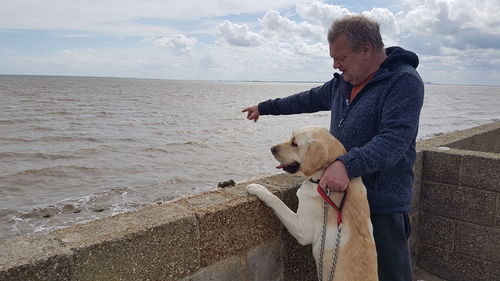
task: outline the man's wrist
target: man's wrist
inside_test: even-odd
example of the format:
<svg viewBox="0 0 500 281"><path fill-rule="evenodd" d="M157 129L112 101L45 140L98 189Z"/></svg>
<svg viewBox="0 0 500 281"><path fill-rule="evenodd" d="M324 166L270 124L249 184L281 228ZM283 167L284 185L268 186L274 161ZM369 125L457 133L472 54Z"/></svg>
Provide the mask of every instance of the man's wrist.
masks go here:
<svg viewBox="0 0 500 281"><path fill-rule="evenodd" d="M344 169L346 174L347 174L348 178L351 179L351 175L350 177L348 168L342 159L340 157L338 158L333 162L339 162L337 163L341 164Z"/></svg>

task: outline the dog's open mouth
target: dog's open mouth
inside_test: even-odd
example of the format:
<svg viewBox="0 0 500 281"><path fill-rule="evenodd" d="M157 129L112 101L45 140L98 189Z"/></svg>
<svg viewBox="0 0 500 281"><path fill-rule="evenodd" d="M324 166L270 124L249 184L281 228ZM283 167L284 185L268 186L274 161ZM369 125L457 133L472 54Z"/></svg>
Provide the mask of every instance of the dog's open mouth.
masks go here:
<svg viewBox="0 0 500 281"><path fill-rule="evenodd" d="M301 164L295 161L294 163L286 165L285 164L281 164L275 167L278 169L283 169L284 171L289 173L292 174L296 173L299 169Z"/></svg>

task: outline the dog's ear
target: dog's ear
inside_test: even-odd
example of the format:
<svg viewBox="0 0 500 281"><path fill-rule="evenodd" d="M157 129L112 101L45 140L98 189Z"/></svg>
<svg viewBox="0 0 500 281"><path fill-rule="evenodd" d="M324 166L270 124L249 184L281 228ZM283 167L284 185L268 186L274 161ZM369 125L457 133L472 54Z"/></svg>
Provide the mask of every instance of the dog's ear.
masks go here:
<svg viewBox="0 0 500 281"><path fill-rule="evenodd" d="M310 176L319 170L325 167L329 162L329 154L325 144L320 141L316 140L310 140L308 143L308 147L305 155L305 159L301 165L302 173L306 176Z"/></svg>

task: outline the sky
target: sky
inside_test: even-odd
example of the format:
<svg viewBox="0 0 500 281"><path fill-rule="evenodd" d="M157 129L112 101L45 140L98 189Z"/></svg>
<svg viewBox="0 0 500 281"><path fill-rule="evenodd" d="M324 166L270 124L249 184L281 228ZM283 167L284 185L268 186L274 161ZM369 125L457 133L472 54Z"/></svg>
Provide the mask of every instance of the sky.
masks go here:
<svg viewBox="0 0 500 281"><path fill-rule="evenodd" d="M500 0L483 0L479 1L451 0L306 1L302 0L105 0L0 0L0 74L83 76L124 77L163 79L261 81L326 81L331 79L334 72L326 38L327 32L333 20L345 15L362 14L379 21L385 47L397 45L416 53L420 59L418 70L423 80L437 84L500 85Z"/></svg>

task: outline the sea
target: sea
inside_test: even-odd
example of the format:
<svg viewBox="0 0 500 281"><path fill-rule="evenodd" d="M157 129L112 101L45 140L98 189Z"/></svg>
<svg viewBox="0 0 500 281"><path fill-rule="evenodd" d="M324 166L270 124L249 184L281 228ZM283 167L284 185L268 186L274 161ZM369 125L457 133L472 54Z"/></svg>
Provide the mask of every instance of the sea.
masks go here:
<svg viewBox="0 0 500 281"><path fill-rule="evenodd" d="M261 116L257 122L249 121L242 109L268 99L282 97L316 87L322 83L190 81L113 78L0 75L0 239L59 228L137 209L147 205L160 204L182 197L215 189L219 183L231 180L238 182L282 172L275 169L277 163L270 153L270 147L287 139L294 130L306 126L317 125L329 128L329 112L283 116ZM500 120L500 87L443 85L425 85L425 102L422 110L418 140L449 132Z"/></svg>

